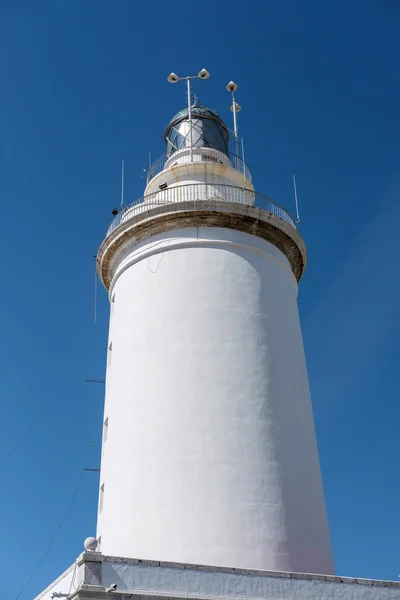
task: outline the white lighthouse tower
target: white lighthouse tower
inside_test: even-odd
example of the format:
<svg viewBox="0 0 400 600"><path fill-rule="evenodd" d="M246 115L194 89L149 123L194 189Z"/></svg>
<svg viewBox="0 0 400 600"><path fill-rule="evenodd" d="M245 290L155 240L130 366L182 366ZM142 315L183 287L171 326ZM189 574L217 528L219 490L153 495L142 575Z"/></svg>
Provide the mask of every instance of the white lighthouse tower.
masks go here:
<svg viewBox="0 0 400 600"><path fill-rule="evenodd" d="M191 101L189 77L188 108L176 114L165 130L167 153L150 168L144 197L117 213L97 254L98 273L109 293L111 305L97 537L89 537L75 562L37 596L35 600L144 600L327 600L400 600L400 583L333 576L334 572L297 303L297 286L306 266L306 249L292 218L284 208L254 190L250 171L239 156L228 151L229 130L216 112ZM237 104L233 96L234 138L237 143ZM236 85L232 82L226 88L234 93ZM204 68L198 77L209 77ZM173 73L168 81L180 81Z"/></svg>
<svg viewBox="0 0 400 600"><path fill-rule="evenodd" d="M166 153L150 170L143 198L123 209L113 221L97 255L99 275L109 294L111 308L108 349L103 443L97 535L102 555L227 567L330 574L334 572L297 303L297 288L306 264L306 249L294 222L284 208L254 191L250 170L239 157L228 152L229 130L215 111L192 103L173 118L165 131Z"/></svg>

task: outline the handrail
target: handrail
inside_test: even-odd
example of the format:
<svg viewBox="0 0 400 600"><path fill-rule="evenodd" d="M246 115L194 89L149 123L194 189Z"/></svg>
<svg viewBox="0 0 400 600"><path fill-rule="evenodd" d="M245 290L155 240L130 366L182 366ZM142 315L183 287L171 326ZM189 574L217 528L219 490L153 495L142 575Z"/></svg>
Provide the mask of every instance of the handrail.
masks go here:
<svg viewBox="0 0 400 600"><path fill-rule="evenodd" d="M163 171L168 160L172 158L174 155L170 155L164 154L151 164L147 172L147 179L146 177L147 184L158 174ZM229 157L225 155L228 160L228 157L232 167L233 168L243 173L244 177L250 181L252 180L251 172L248 166L242 158L233 153L229 152ZM207 156L207 150L213 150L206 148L196 148L195 146L194 150L200 150L203 161L201 162L213 162L210 157ZM178 164L184 164L190 161L190 155L179 155Z"/></svg>
<svg viewBox="0 0 400 600"><path fill-rule="evenodd" d="M161 207L170 207L172 211L174 203L192 203L193 207L191 210L204 210L208 203L218 201L220 207L225 204L239 204L249 206L254 206L256 198L261 198L261 207L284 221L296 229L295 221L284 207L267 196L250 189L221 184L202 184L187 184L168 188L164 190L155 192L139 199L124 207L115 217L108 228L107 235L111 233L116 227L141 213L148 213L153 209Z"/></svg>

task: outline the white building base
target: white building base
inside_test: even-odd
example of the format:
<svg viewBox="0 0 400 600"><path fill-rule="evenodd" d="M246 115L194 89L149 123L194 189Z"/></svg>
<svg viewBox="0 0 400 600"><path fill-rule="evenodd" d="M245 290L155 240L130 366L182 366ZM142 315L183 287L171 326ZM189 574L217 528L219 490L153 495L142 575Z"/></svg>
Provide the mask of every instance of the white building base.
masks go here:
<svg viewBox="0 0 400 600"><path fill-rule="evenodd" d="M105 556L97 552L85 552L79 557L74 565L38 596L34 600L50 600L56 598L68 598L68 600L135 600L151 600L161 598L172 600L196 599L209 600L388 600L400 600L400 582L362 579L322 575L237 569L130 559Z"/></svg>

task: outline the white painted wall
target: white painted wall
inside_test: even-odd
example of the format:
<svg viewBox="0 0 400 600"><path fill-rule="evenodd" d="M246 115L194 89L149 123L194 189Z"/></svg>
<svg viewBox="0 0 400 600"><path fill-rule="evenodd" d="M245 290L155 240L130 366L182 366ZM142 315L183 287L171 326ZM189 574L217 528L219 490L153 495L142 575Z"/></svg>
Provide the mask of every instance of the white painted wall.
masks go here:
<svg viewBox="0 0 400 600"><path fill-rule="evenodd" d="M254 236L236 231L216 228L193 228L152 237L133 248L129 239L113 262L114 277L110 291L111 312L105 412L108 423L107 439L104 443L100 482L104 487L103 510L99 513L98 526L102 553L108 555L269 570L333 573L333 565L314 430L305 360L296 299L297 285L285 256L276 247Z"/></svg>
<svg viewBox="0 0 400 600"><path fill-rule="evenodd" d="M400 600L400 583L396 581L382 581L324 575L291 573L285 572L232 569L221 567L209 567L167 562L147 561L117 557L106 557L100 554L85 553L77 561L76 576L71 588L64 577L71 574L71 568L63 574L35 599L38 600L50 600L53 593L71 589L73 596L77 589L79 598L104 598L104 588L117 585L116 593L118 597L130 599L134 596L176 599L241 600L245 598L266 600Z"/></svg>
<svg viewBox="0 0 400 600"><path fill-rule="evenodd" d="M333 577L317 575L304 575L284 573L235 571L212 569L211 570L191 568L186 565L162 565L129 564L125 561L119 562L110 560L102 563L102 580L104 587L116 582L118 591L141 596L196 599L200 598L212 600L241 600L245 598L257 600L400 600L400 586L398 582Z"/></svg>
<svg viewBox="0 0 400 600"><path fill-rule="evenodd" d="M68 594L73 592L81 586L82 576L79 567L75 564L73 564L61 575L42 592L37 596L36 596L34 600L51 600L54 593L61 593Z"/></svg>
<svg viewBox="0 0 400 600"><path fill-rule="evenodd" d="M188 149L177 152L170 158L166 164L165 169L153 178L146 187L144 195L146 196L158 192L160 184L167 184L168 188L182 185L204 183L211 185L224 184L254 190L253 186L250 180L246 178L241 170L233 167L229 158L222 153L210 148L196 148L194 151L193 162L188 162L190 157ZM206 157L209 155L214 157L219 162L209 162ZM255 199L250 199L248 203L253 204Z"/></svg>

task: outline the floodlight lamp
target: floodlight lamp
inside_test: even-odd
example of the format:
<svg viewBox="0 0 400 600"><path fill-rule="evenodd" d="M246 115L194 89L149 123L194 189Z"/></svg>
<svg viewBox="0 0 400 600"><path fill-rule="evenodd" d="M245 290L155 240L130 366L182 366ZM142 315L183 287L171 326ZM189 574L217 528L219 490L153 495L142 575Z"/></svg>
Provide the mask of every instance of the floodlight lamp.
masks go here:
<svg viewBox="0 0 400 600"><path fill-rule="evenodd" d="M227 85L226 87L227 91L234 93L238 88L237 84L232 81L230 81Z"/></svg>
<svg viewBox="0 0 400 600"><path fill-rule="evenodd" d="M179 81L179 77L174 73L173 72L167 77L168 82L173 83L177 83Z"/></svg>
<svg viewBox="0 0 400 600"><path fill-rule="evenodd" d="M198 73L198 77L201 79L208 79L210 77L210 73L205 69L204 68Z"/></svg>
<svg viewBox="0 0 400 600"><path fill-rule="evenodd" d="M237 102L234 102L234 103L230 108L231 111L234 112L238 113L239 112L243 109L242 108Z"/></svg>

